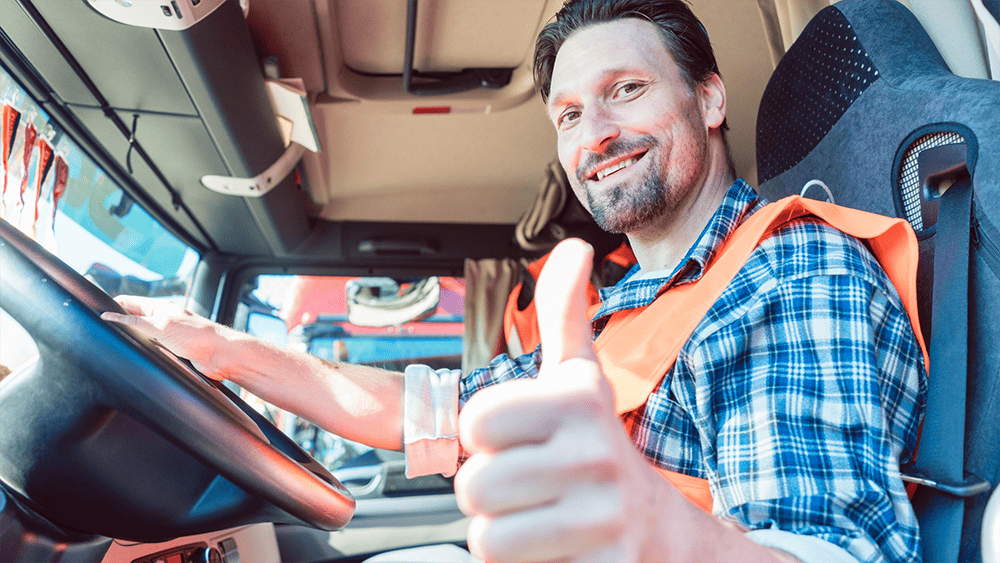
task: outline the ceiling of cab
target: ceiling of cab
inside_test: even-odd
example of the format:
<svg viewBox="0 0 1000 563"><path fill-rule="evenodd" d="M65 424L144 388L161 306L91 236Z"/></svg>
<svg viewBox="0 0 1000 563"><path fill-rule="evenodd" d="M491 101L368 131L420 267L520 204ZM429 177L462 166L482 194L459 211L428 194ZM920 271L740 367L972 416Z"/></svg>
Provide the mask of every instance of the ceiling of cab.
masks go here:
<svg viewBox="0 0 1000 563"><path fill-rule="evenodd" d="M419 5L414 60L414 68L424 71L457 71L467 68L513 68L523 64L533 46L539 22L548 17L546 2L539 0L464 0L460 2L424 0ZM403 67L407 12L405 2L372 2L368 0L341 0L335 3L332 22L336 25L344 66L357 72L398 75Z"/></svg>
<svg viewBox="0 0 1000 563"><path fill-rule="evenodd" d="M248 19L260 56L275 56L282 76L304 79L323 151L303 158L314 216L337 220L515 223L534 198L548 162L556 157L555 134L531 82L531 60L536 35L561 6L563 0L419 0L413 54L414 69L422 73L439 73L471 68L513 68L510 84L498 89L481 89L444 96L415 96L404 91L402 76L406 46L407 0L252 0ZM754 180L753 151L756 108L773 66L756 1L724 2L700 0L691 3L711 35L728 90L729 140L739 174Z"/></svg>

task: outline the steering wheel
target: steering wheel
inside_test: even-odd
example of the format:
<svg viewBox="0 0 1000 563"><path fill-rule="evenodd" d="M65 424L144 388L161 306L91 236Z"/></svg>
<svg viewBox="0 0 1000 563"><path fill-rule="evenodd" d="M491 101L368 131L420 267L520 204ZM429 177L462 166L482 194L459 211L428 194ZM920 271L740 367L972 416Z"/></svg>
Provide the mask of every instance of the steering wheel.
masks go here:
<svg viewBox="0 0 1000 563"><path fill-rule="evenodd" d="M356 504L350 493L324 468L228 388L206 378L153 341L130 328L100 320L102 311L125 312L110 296L0 218L0 307L26 329L40 349L39 365L12 374L0 388L0 481L22 504L53 522L84 532L137 539L186 534L204 528L264 521L299 523L326 530L341 529L352 518ZM93 490L99 505L118 502L123 524L102 523L94 508L63 508ZM138 515L137 497L171 504L172 514ZM127 522L136 519L177 521L174 529L148 533ZM193 465L205 469L178 475ZM76 465L61 471L55 464ZM192 490L187 481L197 481Z"/></svg>

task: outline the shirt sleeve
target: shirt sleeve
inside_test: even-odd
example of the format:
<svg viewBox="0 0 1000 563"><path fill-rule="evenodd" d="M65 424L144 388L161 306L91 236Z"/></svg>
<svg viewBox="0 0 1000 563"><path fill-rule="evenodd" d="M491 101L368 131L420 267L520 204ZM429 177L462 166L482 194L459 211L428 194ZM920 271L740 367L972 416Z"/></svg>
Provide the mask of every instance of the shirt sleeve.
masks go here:
<svg viewBox="0 0 1000 563"><path fill-rule="evenodd" d="M717 513L751 530L773 529L821 539L847 551L860 562L920 560L917 521L900 477L899 465L913 456L926 390L921 354L908 319L893 291L856 275L809 275L776 283L732 311L740 318L734 322L720 322L721 329L694 347L696 373L681 374L675 384L699 388L692 410L700 420L701 440Z"/></svg>
<svg viewBox="0 0 1000 563"><path fill-rule="evenodd" d="M498 356L485 368L472 371L468 376L463 378L460 370L440 369L436 370L424 365L409 365L404 372L404 407L403 430L406 478L439 473L449 477L455 474L460 463L464 459L459 442L458 427L459 410L473 393L503 381L536 376L540 362L540 346L534 352L514 359L504 355Z"/></svg>
<svg viewBox="0 0 1000 563"><path fill-rule="evenodd" d="M776 529L759 529L745 533L746 537L758 544L790 554L803 563L860 563L850 553L838 546L814 536L796 534Z"/></svg>
<svg viewBox="0 0 1000 563"><path fill-rule="evenodd" d="M485 368L473 371L461 380L459 386L459 407L461 408L471 397L475 393L490 386L511 380L537 377L538 371L541 364L541 345L537 345L533 352L524 354L515 358L502 354L493 359Z"/></svg>

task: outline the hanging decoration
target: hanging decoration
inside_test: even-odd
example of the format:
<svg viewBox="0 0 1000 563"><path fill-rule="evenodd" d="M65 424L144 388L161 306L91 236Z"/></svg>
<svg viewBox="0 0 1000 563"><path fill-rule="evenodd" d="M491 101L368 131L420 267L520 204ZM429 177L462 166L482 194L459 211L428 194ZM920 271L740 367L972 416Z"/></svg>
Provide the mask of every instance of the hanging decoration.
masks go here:
<svg viewBox="0 0 1000 563"><path fill-rule="evenodd" d="M52 210L51 225L53 236L55 233L55 219L57 207L59 200L65 191L68 180L69 169L66 161L62 154L55 157L55 179L52 192Z"/></svg>
<svg viewBox="0 0 1000 563"><path fill-rule="evenodd" d="M21 179L20 192L20 204L24 206L24 195L29 183L29 168L31 156L33 151L37 135L37 130L33 123L29 122L25 125L24 133L25 135L23 153L23 168L24 172Z"/></svg>
<svg viewBox="0 0 1000 563"><path fill-rule="evenodd" d="M42 188L48 173L53 164L54 150L52 146L46 138L40 137L37 142L39 151L35 179L36 177L36 185L34 201L34 212L32 222L32 238L35 233L35 228L39 215L39 202L41 198Z"/></svg>
<svg viewBox="0 0 1000 563"><path fill-rule="evenodd" d="M0 206L3 206L0 212L4 217L6 214L6 203L5 198L8 180L8 163L16 136L17 128L21 116L21 112L9 104L5 103L2 109L2 139L2 155L3 179L3 187L0 193Z"/></svg>

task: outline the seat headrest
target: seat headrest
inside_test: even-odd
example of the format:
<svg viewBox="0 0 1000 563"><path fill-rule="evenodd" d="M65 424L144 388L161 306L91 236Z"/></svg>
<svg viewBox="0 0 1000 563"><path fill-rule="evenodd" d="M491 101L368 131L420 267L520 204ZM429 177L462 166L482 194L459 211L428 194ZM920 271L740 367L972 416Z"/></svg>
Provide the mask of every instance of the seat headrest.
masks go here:
<svg viewBox="0 0 1000 563"><path fill-rule="evenodd" d="M928 147L964 143L977 201L990 215L1000 210L1000 82L964 78L953 75L916 18L901 4L892 0L844 0L818 13L780 61L763 94L757 121L757 168L760 193L773 200L791 194L813 195L806 186L824 184L829 189L816 192L840 204L910 220L919 234L931 228L922 206L930 196L921 193L916 168L919 154Z"/></svg>

